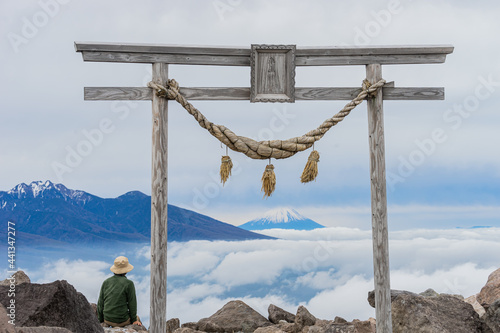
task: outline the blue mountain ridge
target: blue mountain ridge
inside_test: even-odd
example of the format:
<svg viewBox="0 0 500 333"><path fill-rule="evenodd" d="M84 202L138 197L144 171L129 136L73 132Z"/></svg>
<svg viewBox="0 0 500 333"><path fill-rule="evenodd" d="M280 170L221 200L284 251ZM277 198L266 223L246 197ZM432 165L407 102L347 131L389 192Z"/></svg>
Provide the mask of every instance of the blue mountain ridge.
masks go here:
<svg viewBox="0 0 500 333"><path fill-rule="evenodd" d="M138 191L129 192L116 198L103 198L81 191L68 189L63 184L55 184L49 181L44 182L36 181L28 185L23 183L6 192L0 190L0 221L15 221L18 240L40 245L73 243L100 244L108 244L114 242L129 242L138 243L150 241L151 197ZM169 204L168 209L168 241L213 240L223 240L272 239L270 237L247 231L204 215ZM0 233L7 232L3 229Z"/></svg>

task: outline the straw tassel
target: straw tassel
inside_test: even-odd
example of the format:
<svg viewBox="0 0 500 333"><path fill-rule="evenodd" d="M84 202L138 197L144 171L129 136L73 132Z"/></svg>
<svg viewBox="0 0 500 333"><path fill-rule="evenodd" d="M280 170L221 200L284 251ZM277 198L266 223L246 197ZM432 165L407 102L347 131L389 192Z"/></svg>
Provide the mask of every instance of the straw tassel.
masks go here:
<svg viewBox="0 0 500 333"><path fill-rule="evenodd" d="M318 172L319 153L315 150L313 150L310 155L307 163L301 176L301 181L302 183L306 183L316 179Z"/></svg>
<svg viewBox="0 0 500 333"><path fill-rule="evenodd" d="M261 191L265 192L264 193L264 197L270 197L274 191L275 190L276 182L276 177L274 171L274 167L272 164L268 164L263 174L262 179L262 186Z"/></svg>
<svg viewBox="0 0 500 333"><path fill-rule="evenodd" d="M226 155L227 156L222 156L221 160L221 164L220 171L221 182L224 186L226 182L231 174L231 172L233 165L232 161L230 157Z"/></svg>

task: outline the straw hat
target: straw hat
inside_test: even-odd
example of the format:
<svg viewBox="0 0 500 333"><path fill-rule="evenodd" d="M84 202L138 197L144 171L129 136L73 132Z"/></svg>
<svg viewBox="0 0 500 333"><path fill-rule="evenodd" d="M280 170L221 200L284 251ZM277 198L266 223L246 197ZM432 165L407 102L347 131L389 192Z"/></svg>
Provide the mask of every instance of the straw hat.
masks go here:
<svg viewBox="0 0 500 333"><path fill-rule="evenodd" d="M130 272L134 267L133 265L129 264L128 258L127 258L123 256L119 256L114 260L114 264L110 269L113 273L118 274L122 274Z"/></svg>

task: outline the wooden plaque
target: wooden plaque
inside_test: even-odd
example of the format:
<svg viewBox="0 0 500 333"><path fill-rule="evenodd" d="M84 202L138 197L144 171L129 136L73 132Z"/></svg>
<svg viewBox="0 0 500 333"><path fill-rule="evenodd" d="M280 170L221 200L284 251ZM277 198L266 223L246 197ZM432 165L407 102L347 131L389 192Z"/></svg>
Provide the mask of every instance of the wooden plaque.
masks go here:
<svg viewBox="0 0 500 333"><path fill-rule="evenodd" d="M260 45L252 44L251 57L251 81L250 102L295 102L295 55L296 45Z"/></svg>

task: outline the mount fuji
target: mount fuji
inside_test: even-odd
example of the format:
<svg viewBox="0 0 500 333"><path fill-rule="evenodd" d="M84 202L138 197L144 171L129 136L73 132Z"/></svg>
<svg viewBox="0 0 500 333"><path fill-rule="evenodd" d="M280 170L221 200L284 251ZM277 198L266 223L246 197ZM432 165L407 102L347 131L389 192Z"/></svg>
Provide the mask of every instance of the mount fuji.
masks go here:
<svg viewBox="0 0 500 333"><path fill-rule="evenodd" d="M277 229L311 230L325 227L308 218L303 216L293 209L285 207L281 207L267 212L261 217L250 221L239 226L241 229L256 231L256 230Z"/></svg>

